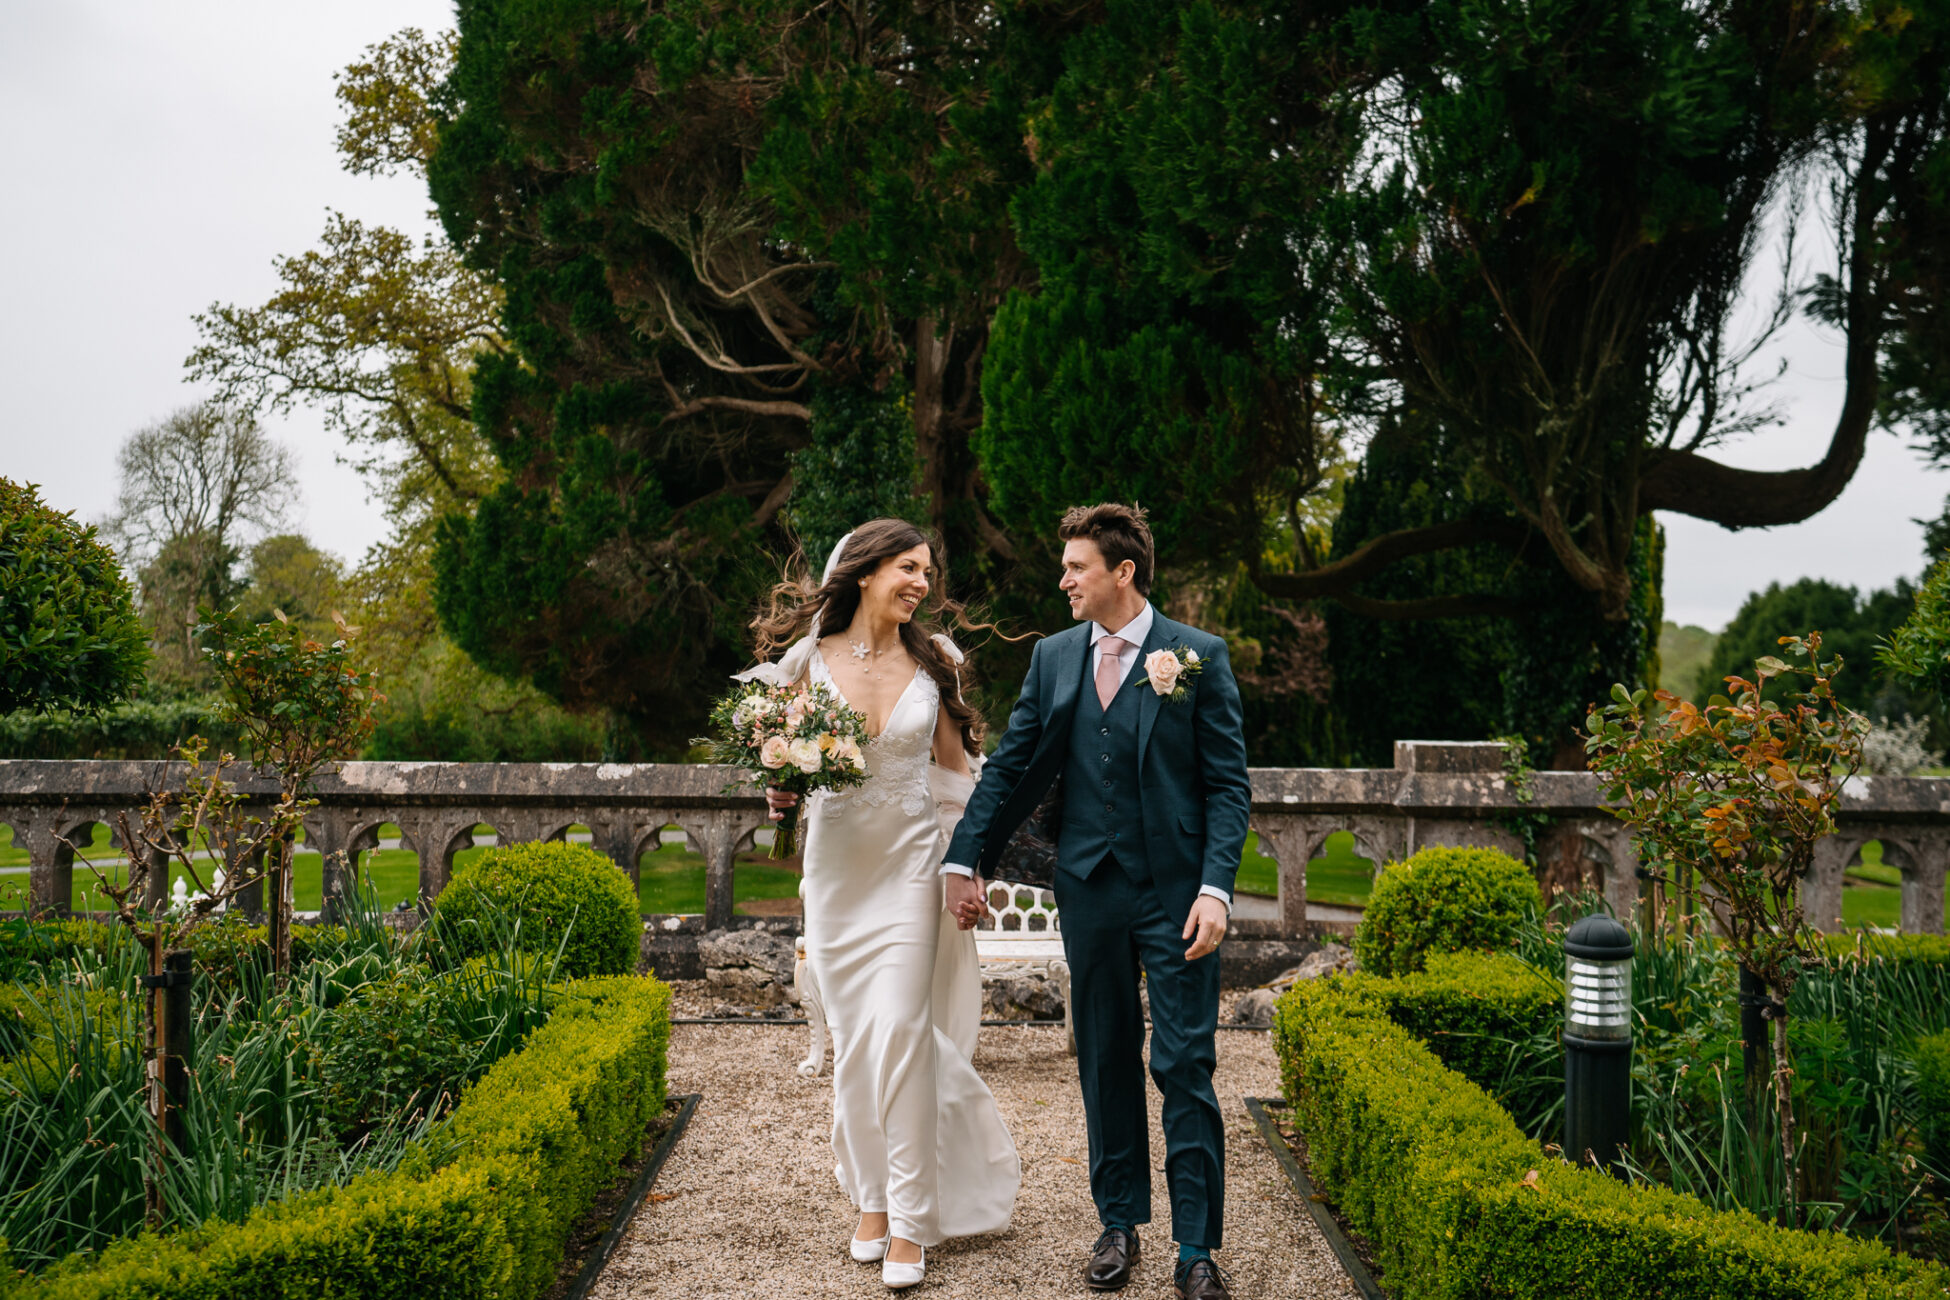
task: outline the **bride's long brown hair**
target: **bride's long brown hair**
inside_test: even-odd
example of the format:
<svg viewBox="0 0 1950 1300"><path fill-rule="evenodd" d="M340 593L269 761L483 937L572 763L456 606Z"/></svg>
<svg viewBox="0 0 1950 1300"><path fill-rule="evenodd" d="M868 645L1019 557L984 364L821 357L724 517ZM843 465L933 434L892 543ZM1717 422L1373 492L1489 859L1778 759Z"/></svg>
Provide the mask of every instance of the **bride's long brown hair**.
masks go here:
<svg viewBox="0 0 1950 1300"><path fill-rule="evenodd" d="M788 562L786 578L773 589L763 609L753 621L758 660L765 661L806 634L816 614L824 636L848 628L860 606L862 580L874 574L882 563L924 544L936 555L940 547L926 531L905 520L881 517L855 528L829 579L817 585L802 553ZM940 570L931 564L929 595L914 617L898 627L904 649L935 679L943 706L960 732L966 752L979 756L985 728L984 718L962 698L969 666L957 666L931 638L946 624L971 631L995 630L992 624L974 622L963 605L945 595Z"/></svg>

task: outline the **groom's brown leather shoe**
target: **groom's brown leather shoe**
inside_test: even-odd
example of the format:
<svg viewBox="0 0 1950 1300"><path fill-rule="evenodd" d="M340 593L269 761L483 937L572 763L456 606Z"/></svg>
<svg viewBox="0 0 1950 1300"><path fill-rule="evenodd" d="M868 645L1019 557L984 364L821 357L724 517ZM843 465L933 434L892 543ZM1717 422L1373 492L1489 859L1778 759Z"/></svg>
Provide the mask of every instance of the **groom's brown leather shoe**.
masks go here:
<svg viewBox="0 0 1950 1300"><path fill-rule="evenodd" d="M1136 1235L1114 1226L1105 1230L1097 1241L1086 1269L1086 1283L1090 1288L1098 1290L1115 1290L1123 1288L1129 1281L1140 1256L1140 1244Z"/></svg>
<svg viewBox="0 0 1950 1300"><path fill-rule="evenodd" d="M1175 1289L1179 1300L1232 1300L1225 1276L1209 1258L1198 1258L1190 1261L1178 1271L1175 1280Z"/></svg>

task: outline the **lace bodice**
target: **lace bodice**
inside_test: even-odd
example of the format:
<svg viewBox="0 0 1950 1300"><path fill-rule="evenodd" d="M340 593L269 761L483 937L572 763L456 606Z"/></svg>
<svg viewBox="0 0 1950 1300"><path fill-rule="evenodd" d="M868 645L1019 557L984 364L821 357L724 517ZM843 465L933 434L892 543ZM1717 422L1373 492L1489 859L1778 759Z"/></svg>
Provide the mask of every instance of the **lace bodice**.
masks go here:
<svg viewBox="0 0 1950 1300"><path fill-rule="evenodd" d="M864 784L843 791L820 791L813 797L826 816L839 816L855 804L878 808L898 800L902 814L917 817L932 807L929 766L940 698L938 685L925 669L917 665L914 677L892 708L883 731L864 748L869 776ZM833 678L822 655L814 653L810 667L811 680L823 683L844 701L845 697Z"/></svg>

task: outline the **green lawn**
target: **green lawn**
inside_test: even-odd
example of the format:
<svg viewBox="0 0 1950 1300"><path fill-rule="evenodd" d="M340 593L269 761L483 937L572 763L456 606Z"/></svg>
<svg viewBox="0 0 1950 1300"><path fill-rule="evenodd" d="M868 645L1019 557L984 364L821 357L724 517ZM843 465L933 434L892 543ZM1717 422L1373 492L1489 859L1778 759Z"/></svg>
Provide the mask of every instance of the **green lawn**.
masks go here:
<svg viewBox="0 0 1950 1300"><path fill-rule="evenodd" d="M1354 838L1350 832L1342 831L1330 835L1324 843L1321 856L1307 864L1307 895L1310 902L1347 905L1365 904L1370 891L1373 874L1373 862L1356 854ZM1235 887L1239 893L1277 896L1277 863L1259 851L1257 832L1251 832L1248 837Z"/></svg>
<svg viewBox="0 0 1950 1300"><path fill-rule="evenodd" d="M704 907L705 865L702 856L676 844L641 855L639 901L644 914L701 913ZM1880 843L1864 846L1860 862L1847 870L1849 885L1843 892L1843 920L1849 926L1895 927L1900 921L1900 870L1882 863ZM1352 834L1343 831L1327 837L1321 856L1308 864L1308 899L1328 904L1357 905L1366 902L1372 881L1372 862L1357 855ZM392 849L363 852L359 866L363 879L375 890L379 906L389 909L418 894L418 856L409 850ZM800 878L795 871L771 865L759 851L740 855L734 877L734 908L751 901L796 897ZM1257 833L1249 835L1236 883L1239 893L1277 895L1277 867L1273 859L1259 852ZM297 911L316 911L321 905L321 860L318 854L298 853L293 893ZM76 863L72 906L77 910L104 910L107 906L87 868ZM24 908L28 882L25 874L0 875L0 910ZM26 850L13 847L11 829L0 825L0 867L26 867ZM104 856L112 852L105 828L98 827L92 848ZM456 853L457 869L485 850L477 847ZM381 834L395 836L398 828L387 826Z"/></svg>

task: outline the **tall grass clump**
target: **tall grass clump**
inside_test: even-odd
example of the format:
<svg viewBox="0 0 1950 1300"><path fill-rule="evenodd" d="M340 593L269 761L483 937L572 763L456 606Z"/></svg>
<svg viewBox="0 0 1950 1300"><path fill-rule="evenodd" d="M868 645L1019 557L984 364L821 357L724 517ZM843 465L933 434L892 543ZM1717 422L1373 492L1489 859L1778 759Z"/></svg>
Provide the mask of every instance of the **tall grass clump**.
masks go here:
<svg viewBox="0 0 1950 1300"><path fill-rule="evenodd" d="M97 1251L145 1226L148 1181L160 1177L165 1229L241 1220L261 1205L398 1166L414 1148L436 1143L461 1091L549 1018L560 951L531 952L522 940L520 919L489 909L481 925L494 942L471 961L429 961L432 932L402 933L386 925L368 889L349 901L343 925L326 930L285 987L277 988L264 931L225 925L212 930L230 940L210 950L235 957L227 979L199 979L188 1105L178 1111L184 1140L158 1164L150 1156L164 1140L145 1101L144 1028L134 984L149 955L127 937L34 965L0 994L0 1231L15 1266L34 1271L75 1253Z"/></svg>

